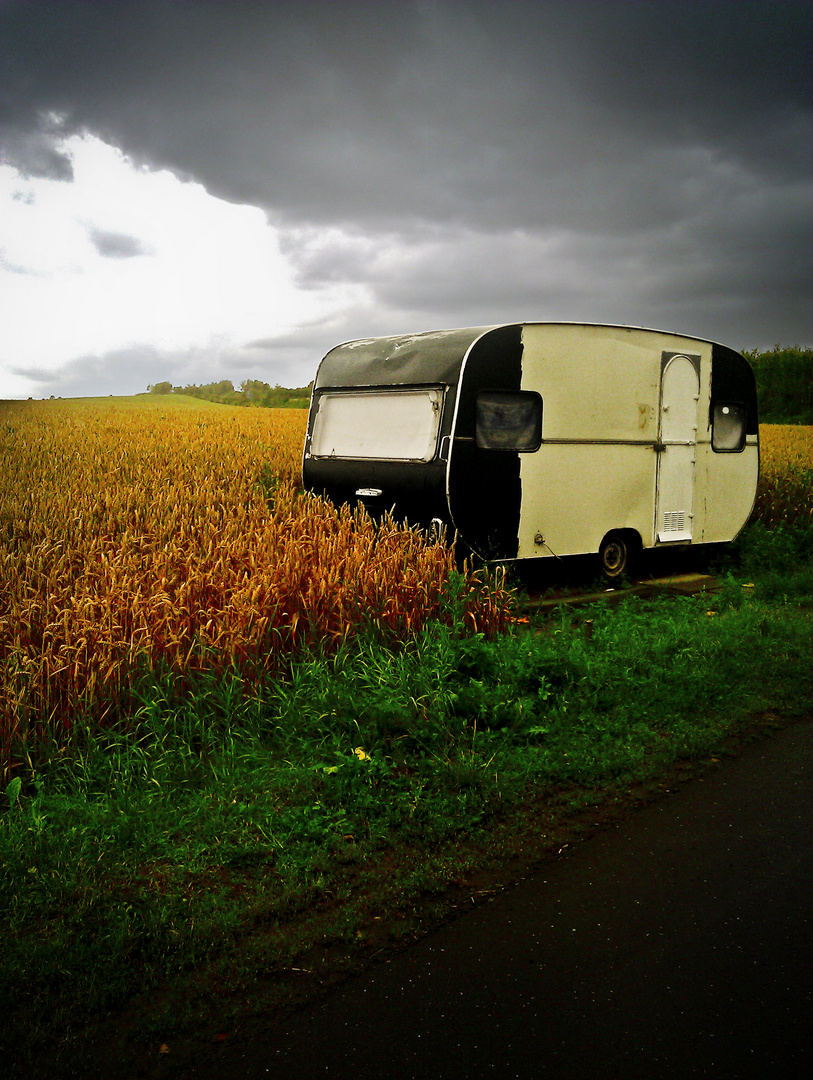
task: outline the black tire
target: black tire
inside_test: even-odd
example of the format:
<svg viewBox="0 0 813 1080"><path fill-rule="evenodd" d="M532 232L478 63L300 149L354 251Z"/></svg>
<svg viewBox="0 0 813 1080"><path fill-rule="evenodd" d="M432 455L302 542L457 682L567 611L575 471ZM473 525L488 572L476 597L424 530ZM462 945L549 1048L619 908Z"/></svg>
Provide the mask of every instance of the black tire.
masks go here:
<svg viewBox="0 0 813 1080"><path fill-rule="evenodd" d="M623 532L611 532L603 539L599 551L599 558L602 575L609 581L616 581L622 578L629 570L633 560L634 549L630 537Z"/></svg>

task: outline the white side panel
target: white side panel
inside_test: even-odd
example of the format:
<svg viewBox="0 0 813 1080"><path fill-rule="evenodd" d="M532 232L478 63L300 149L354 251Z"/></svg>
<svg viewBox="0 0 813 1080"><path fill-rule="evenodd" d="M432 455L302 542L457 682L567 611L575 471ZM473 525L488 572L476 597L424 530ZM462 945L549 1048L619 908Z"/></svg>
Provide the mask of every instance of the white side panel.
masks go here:
<svg viewBox="0 0 813 1080"><path fill-rule="evenodd" d="M749 435L742 453L715 453L707 443L698 448L697 516L703 517L703 530L696 537L706 544L731 541L748 521L755 501L759 469L758 437Z"/></svg>
<svg viewBox="0 0 813 1080"><path fill-rule="evenodd" d="M650 445L543 444L536 453L520 456L522 496L518 558L528 558L596 552L605 534L613 528L633 528L649 547L653 541L655 455Z"/></svg>
<svg viewBox="0 0 813 1080"><path fill-rule="evenodd" d="M608 531L623 528L634 529L647 547L654 543L656 453L653 448L658 434L661 360L662 350L685 348L686 340L639 329L572 325L528 326L523 330L522 389L539 391L543 399L543 444L536 453L520 455L522 494L519 558L527 558L595 552Z"/></svg>
<svg viewBox="0 0 813 1080"><path fill-rule="evenodd" d="M673 540L712 539L722 529L734 534L721 520L737 520L741 513L725 508L726 498L707 497L706 486L710 481L718 491L723 476L741 478L744 505L754 472L716 458L705 467L697 469L698 440L709 439L707 416L711 373L711 344L640 328L529 324L523 328L522 389L539 391L543 399L542 445L536 453L520 455L522 494L519 558L594 552L610 530L630 529L639 534L646 548L656 543L658 530ZM661 400L662 356L669 352L699 357L699 368L687 359L674 370L675 388L668 390L662 431ZM658 462L671 455L661 507L656 506ZM666 453L654 451L666 434L670 445ZM704 532L707 512L711 514L708 538Z"/></svg>
<svg viewBox="0 0 813 1080"><path fill-rule="evenodd" d="M530 326L523 329L522 389L541 392L544 404L543 440L635 439L655 441L657 433L662 350L670 348L673 339L675 351L685 347L685 343L658 333L620 328L570 325Z"/></svg>

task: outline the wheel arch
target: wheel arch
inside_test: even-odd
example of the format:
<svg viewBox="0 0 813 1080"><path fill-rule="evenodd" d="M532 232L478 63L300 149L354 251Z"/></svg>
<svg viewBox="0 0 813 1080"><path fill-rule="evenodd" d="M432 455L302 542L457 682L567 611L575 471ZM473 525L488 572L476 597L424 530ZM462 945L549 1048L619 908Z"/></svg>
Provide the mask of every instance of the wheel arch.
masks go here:
<svg viewBox="0 0 813 1080"><path fill-rule="evenodd" d="M610 580L617 580L627 573L640 556L643 550L643 539L641 535L636 529L629 527L610 529L601 540L598 553L600 566L603 575Z"/></svg>

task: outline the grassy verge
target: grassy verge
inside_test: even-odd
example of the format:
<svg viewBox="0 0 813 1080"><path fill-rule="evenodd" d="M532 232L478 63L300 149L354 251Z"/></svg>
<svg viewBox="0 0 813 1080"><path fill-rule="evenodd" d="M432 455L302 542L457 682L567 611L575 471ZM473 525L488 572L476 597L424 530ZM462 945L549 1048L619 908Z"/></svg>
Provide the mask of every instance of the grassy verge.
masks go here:
<svg viewBox="0 0 813 1080"><path fill-rule="evenodd" d="M810 533L750 529L714 596L642 599L577 612L562 608L492 642L437 624L399 647L371 635L331 659L314 655L252 697L234 675L200 681L193 695L181 694L170 677L145 679L139 689L139 733L79 731L69 753L41 752L24 782L10 785L0 815L0 912L4 944L0 969L3 1059L50 1075L92 1075L86 1048L110 1029L144 1055L177 1038L224 1038L257 1011L299 995L304 972L331 971L330 949L347 956L389 948L443 908L452 886L517 855L519 835L532 818L538 853L563 808L598 805L680 763L708 756L760 714L778 718L810 710L813 588Z"/></svg>

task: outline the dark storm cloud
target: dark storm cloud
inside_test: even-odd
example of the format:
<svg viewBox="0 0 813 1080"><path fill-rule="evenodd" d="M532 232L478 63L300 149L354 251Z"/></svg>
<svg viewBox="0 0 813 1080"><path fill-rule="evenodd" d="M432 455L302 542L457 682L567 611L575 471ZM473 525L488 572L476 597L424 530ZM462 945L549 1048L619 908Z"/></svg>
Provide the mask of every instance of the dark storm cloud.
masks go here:
<svg viewBox="0 0 813 1080"><path fill-rule="evenodd" d="M640 217L670 212L669 174L657 173L645 199L634 161L640 153L707 145L764 173L807 170L807 148L798 142L800 118L809 114L810 4L740 0L635 2L414 3L194 2L189 3L16 0L1 9L2 118L35 127L41 115L62 114L68 126L98 129L149 160L186 170L230 198L261 203L288 217L329 220L424 218L528 225L553 215L628 228ZM616 187L623 177L633 187L625 203ZM571 199L574 180L584 198Z"/></svg>
<svg viewBox="0 0 813 1080"><path fill-rule="evenodd" d="M284 233L303 286L347 280L368 285L374 302L366 313L347 311L347 330L355 329L355 316L401 331L411 318L444 324L521 317L656 322L662 312L683 329L753 345L813 337L805 298L810 285L811 12L809 0L548 0L504 2L309 2L305 0L152 2L13 0L0 6L0 122L47 140L49 126L98 132L146 163L199 179L213 194L262 206ZM340 229L331 240L309 240L328 225Z"/></svg>
<svg viewBox="0 0 813 1080"><path fill-rule="evenodd" d="M16 64L9 49L4 49L3 31L5 19L12 5L7 1L0 0L0 56L6 68L0 70L0 164L13 165L25 179L45 179L70 182L74 177L72 164L69 157L57 148L56 141L63 133L62 117L47 109L40 110L27 99L25 88L18 97L19 81L16 77Z"/></svg>
<svg viewBox="0 0 813 1080"><path fill-rule="evenodd" d="M39 128L31 130L24 130L10 122L4 125L0 150L0 162L14 165L25 178L42 178L68 182L73 179L73 169L70 159L55 148L53 139L59 132L59 126L38 117Z"/></svg>

